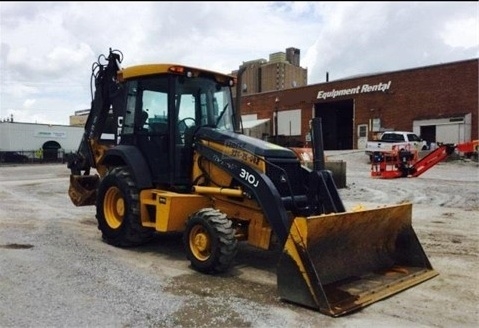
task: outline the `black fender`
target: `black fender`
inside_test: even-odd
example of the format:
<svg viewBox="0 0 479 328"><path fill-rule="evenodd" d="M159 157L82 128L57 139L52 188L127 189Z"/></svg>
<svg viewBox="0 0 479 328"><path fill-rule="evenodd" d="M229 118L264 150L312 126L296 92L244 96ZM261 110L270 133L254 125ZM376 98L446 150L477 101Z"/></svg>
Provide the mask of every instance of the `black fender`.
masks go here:
<svg viewBox="0 0 479 328"><path fill-rule="evenodd" d="M119 145L109 149L106 153L104 158L101 163L102 164L108 166L127 166L129 169L139 189L152 188L152 176L146 160L138 148L134 146L124 145Z"/></svg>

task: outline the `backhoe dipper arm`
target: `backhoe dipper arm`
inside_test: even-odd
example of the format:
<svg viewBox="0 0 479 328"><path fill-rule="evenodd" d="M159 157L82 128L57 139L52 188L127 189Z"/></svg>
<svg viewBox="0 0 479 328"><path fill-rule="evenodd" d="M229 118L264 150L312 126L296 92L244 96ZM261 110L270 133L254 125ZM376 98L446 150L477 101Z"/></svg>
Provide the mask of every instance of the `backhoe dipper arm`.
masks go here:
<svg viewBox="0 0 479 328"><path fill-rule="evenodd" d="M106 66L99 63L103 55L99 58L98 62L93 65L92 72L92 81L94 78L95 88L95 92L91 104L91 109L85 125L84 133L81 140L77 153L73 154L68 161L68 167L73 175L81 175L81 171L85 171L84 175L88 175L91 167L96 167L96 163L93 155L93 151L91 147L91 142L99 139L104 130L105 125L110 109L118 106L114 105L115 101L122 101L117 97L120 89L117 79L117 73L120 69L121 56L119 52L110 50ZM114 115L115 119L118 116Z"/></svg>

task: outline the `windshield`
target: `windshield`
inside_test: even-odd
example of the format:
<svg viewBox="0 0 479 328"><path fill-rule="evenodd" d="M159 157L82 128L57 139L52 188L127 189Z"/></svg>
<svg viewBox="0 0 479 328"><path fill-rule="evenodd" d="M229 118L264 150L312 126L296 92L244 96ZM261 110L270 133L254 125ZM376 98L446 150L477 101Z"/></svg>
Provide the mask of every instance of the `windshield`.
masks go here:
<svg viewBox="0 0 479 328"><path fill-rule="evenodd" d="M415 141L419 142L422 140L415 134L408 134L408 137L409 141Z"/></svg>
<svg viewBox="0 0 479 328"><path fill-rule="evenodd" d="M223 130L228 130L233 131L234 127L233 122L233 110L231 92L229 87L221 85L214 81L206 78L191 78L177 77L177 83L175 105L178 115L178 121L184 120L190 118L194 118L196 126L208 126L217 128Z"/></svg>

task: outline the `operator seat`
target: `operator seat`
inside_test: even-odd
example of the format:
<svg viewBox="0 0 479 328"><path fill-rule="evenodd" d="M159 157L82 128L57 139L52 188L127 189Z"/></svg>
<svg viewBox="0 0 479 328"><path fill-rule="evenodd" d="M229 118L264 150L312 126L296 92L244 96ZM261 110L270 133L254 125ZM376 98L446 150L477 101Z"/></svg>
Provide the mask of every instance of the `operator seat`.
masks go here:
<svg viewBox="0 0 479 328"><path fill-rule="evenodd" d="M152 133L155 134L164 135L168 135L168 124L165 122L155 122L150 124L150 128Z"/></svg>
<svg viewBox="0 0 479 328"><path fill-rule="evenodd" d="M185 129L184 136L185 148L191 148L193 145L194 141L194 137L196 132L199 127L198 127L195 125L188 127Z"/></svg>

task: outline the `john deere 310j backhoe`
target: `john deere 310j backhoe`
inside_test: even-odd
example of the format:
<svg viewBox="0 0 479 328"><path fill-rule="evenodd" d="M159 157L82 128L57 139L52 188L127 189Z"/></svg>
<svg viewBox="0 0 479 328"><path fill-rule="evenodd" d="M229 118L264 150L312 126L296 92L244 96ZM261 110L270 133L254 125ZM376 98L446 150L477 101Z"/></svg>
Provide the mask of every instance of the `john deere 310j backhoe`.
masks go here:
<svg viewBox="0 0 479 328"><path fill-rule="evenodd" d="M386 206L368 210L347 211L340 198L330 171L325 170L320 121L313 119L312 128L314 164L313 170L303 166L293 150L241 134L230 88L236 83L234 77L202 69L170 64L152 64L121 68L122 53L110 49L109 56L101 56L93 66L92 79L94 91L90 112L78 151L69 158L68 167L71 171L69 195L75 206L95 205L99 229L105 242L115 246L126 247L147 243L154 234L176 232L182 233L186 256L195 270L212 274L228 270L233 263L239 241L263 249L279 247L283 250L277 268L278 293L281 299L315 309L331 316L345 315L438 275L433 269L412 227L412 204Z"/></svg>

